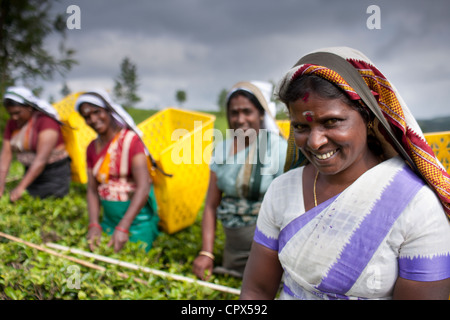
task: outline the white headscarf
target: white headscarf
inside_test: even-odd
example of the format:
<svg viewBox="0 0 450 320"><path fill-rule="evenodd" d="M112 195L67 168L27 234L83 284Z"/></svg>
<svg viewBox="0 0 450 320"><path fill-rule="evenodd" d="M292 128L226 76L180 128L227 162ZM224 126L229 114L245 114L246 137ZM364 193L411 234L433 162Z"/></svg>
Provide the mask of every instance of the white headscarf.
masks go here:
<svg viewBox="0 0 450 320"><path fill-rule="evenodd" d="M75 104L75 110L80 113L79 107L84 103L89 103L102 108L111 110L113 118L122 126L127 126L141 137L142 137L142 132L139 130L131 116L130 116L120 104L114 103L107 91L103 89L96 89L84 93L79 96Z"/></svg>
<svg viewBox="0 0 450 320"><path fill-rule="evenodd" d="M59 120L59 115L50 103L37 97L28 89L24 87L8 87L5 93L4 99L9 99L21 104L29 105L35 109L44 113L52 117L57 120Z"/></svg>
<svg viewBox="0 0 450 320"><path fill-rule="evenodd" d="M279 134L279 128L275 121L276 113L276 107L275 103L271 101L273 90L273 86L270 82L256 81L252 81L250 82L240 82L234 85L230 91L227 96L227 101L234 92L238 90L243 90L252 93L258 100L265 110L263 124L264 129Z"/></svg>

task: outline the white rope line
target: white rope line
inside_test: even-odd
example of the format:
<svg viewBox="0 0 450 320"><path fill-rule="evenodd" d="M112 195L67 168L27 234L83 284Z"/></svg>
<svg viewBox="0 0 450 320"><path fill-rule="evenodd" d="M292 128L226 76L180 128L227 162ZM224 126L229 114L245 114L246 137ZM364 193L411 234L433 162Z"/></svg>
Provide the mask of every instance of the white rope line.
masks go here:
<svg viewBox="0 0 450 320"><path fill-rule="evenodd" d="M139 271L165 278L169 278L174 280L183 281L200 285L215 290L238 295L239 295L241 290L212 283L183 276L163 271L141 266L132 263L126 262L108 257L89 252L84 251L76 248L72 248L65 246L53 243L45 243L46 246L57 250L64 251L75 254L79 254L100 261L116 265L130 269Z"/></svg>
<svg viewBox="0 0 450 320"><path fill-rule="evenodd" d="M240 295L240 290L233 288L204 281L198 280L183 276L162 271L141 266L100 255L74 248L72 248L52 243L45 243L46 246L53 249L81 255L92 258L96 260L143 272L161 277L195 284L218 291L233 294ZM106 268L81 259L75 258L33 243L21 239L5 233L0 232L0 237L2 237L18 243L24 244L35 249L45 252L58 257L66 259L84 266L104 272ZM143 284L147 283L144 279L134 278L132 279ZM130 277L126 274L118 272L121 277L125 278Z"/></svg>

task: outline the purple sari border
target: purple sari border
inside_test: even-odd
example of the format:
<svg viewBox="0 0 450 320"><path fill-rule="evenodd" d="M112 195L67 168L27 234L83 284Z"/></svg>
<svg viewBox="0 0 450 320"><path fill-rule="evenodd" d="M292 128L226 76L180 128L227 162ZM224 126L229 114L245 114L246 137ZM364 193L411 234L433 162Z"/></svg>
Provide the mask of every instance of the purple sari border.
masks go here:
<svg viewBox="0 0 450 320"><path fill-rule="evenodd" d="M255 228L254 238L253 240L257 243L258 243L272 250L277 251L278 251L278 245L279 247L278 241L279 240L275 238L271 238L267 236L258 229L258 227Z"/></svg>
<svg viewBox="0 0 450 320"><path fill-rule="evenodd" d="M339 258L329 271L317 289L326 292L332 292L340 294L346 294L351 288L359 277L366 266L397 219L412 199L422 187L424 183L410 168L405 165L394 177L390 184L386 186L381 196L375 203L371 211L364 219L350 238L347 245L343 249Z"/></svg>
<svg viewBox="0 0 450 320"><path fill-rule="evenodd" d="M441 255L430 257L417 257L411 258L407 257L403 257L399 259L399 276L405 279L417 281L437 281L445 279L450 278L450 255L446 254L447 255Z"/></svg>
<svg viewBox="0 0 450 320"><path fill-rule="evenodd" d="M320 298L320 299L324 299L326 298L329 300L350 300L349 296L333 294L323 293L319 293L312 291L311 294ZM291 296L297 299L302 299L302 298L293 292L286 283L283 283L283 291L290 296Z"/></svg>
<svg viewBox="0 0 450 320"><path fill-rule="evenodd" d="M299 298L298 296L294 294L290 288L284 283L283 284L283 291L287 294L293 297L298 298Z"/></svg>
<svg viewBox="0 0 450 320"><path fill-rule="evenodd" d="M313 208L301 215L294 219L281 230L279 236L279 247L278 251L281 252L288 241L301 229L319 214L325 208L335 200L339 196L337 195L333 197Z"/></svg>

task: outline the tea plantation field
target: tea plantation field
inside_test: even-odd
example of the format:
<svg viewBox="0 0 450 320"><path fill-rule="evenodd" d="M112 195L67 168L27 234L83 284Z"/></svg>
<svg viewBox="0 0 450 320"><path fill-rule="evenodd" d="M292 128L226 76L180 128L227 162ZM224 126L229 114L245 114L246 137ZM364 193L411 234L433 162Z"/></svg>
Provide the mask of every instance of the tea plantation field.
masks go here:
<svg viewBox="0 0 450 320"><path fill-rule="evenodd" d="M238 299L236 293L228 293L203 286L196 281L192 283L125 268L117 265L70 253L58 251L66 257L57 256L44 250L49 250L45 243L55 243L89 252L86 237L88 222L85 185L72 183L70 194L62 199L34 199L27 195L15 203L10 203L8 191L12 190L23 173L23 169L19 163L15 162L10 170L6 193L0 200L0 232L21 239L17 242L0 236L0 300L78 300L100 300L123 299L135 300L150 299L169 300L200 299L204 300L223 299ZM171 236L162 232L155 242L153 248L147 253L138 244L128 243L122 251L117 253L107 246L108 236L104 235L101 246L94 253L140 266L196 279L192 272L192 262L201 248L201 208L196 222L191 226ZM214 275L209 282L232 288L239 289L242 281L231 277ZM216 261L220 263L223 246L223 235L219 224L215 251ZM69 259L65 256L81 259L92 264L89 267ZM148 115L141 112L134 116L142 118L134 120L138 123ZM27 242L41 247L37 249L20 241Z"/></svg>
<svg viewBox="0 0 450 320"><path fill-rule="evenodd" d="M90 262L105 269L100 271L34 248L28 245L0 237L0 299L160 299L237 299L237 295L210 289L200 285L171 279L129 269L66 252L60 253ZM62 199L34 199L26 195L16 203L10 203L6 193L0 200L0 232L46 248L45 244L49 242L89 251L85 236L87 231L88 219L85 197L85 186L73 184L69 195ZM191 271L193 260L201 248L201 211L194 225L172 235L161 233L151 250L147 253L137 244L128 243L120 253L115 253L107 245L108 237L104 235L102 244L94 253L148 268L155 269L195 279ZM213 276L211 282L234 288L240 288L240 280L224 276ZM215 254L220 262L223 245L223 235L219 233ZM14 187L15 181L7 184L9 190ZM129 278L124 278L124 272Z"/></svg>

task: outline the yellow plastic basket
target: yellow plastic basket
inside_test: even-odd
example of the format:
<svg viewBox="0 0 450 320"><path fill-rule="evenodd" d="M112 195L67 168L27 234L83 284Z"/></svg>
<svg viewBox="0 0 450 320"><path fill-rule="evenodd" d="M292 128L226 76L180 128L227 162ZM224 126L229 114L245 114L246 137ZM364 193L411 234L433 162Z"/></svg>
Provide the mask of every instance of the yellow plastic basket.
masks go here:
<svg viewBox="0 0 450 320"><path fill-rule="evenodd" d="M443 132L436 132L428 133L424 134L425 137L439 161L440 161L448 173L450 173L450 131Z"/></svg>
<svg viewBox="0 0 450 320"><path fill-rule="evenodd" d="M60 120L66 125L62 127L62 132L68 154L71 158L71 167L72 181L82 183L87 183L86 156L86 150L89 144L96 136L95 131L87 125L79 113L75 111L74 107L76 100L81 93L77 93L66 96L67 97L53 105L57 111L60 117Z"/></svg>
<svg viewBox="0 0 450 320"><path fill-rule="evenodd" d="M290 121L288 120L276 120L276 123L280 129L281 133L285 139L287 139L289 138L290 128Z"/></svg>
<svg viewBox="0 0 450 320"><path fill-rule="evenodd" d="M215 117L205 113L168 108L155 114L138 125L143 134L143 140L159 167L173 177L167 177L159 171L152 171L161 222L162 229L169 234L174 233L190 225L194 222L205 197L209 180L209 166ZM75 101L81 93L74 93L54 105L62 121L65 125L62 130L67 150L72 160L71 164L72 180L76 182L87 183L86 156L86 149L89 144L96 136L95 131L88 126L80 115L74 109Z"/></svg>
<svg viewBox="0 0 450 320"><path fill-rule="evenodd" d="M163 230L170 234L174 233L193 224L202 205L207 191L209 180L209 164L211 156L215 116L199 112L186 111L173 108L169 108L155 114L137 126L143 132L143 140L159 167L166 173L173 177L167 177L157 170L152 172L154 180L156 198L159 207L160 225Z"/></svg>

